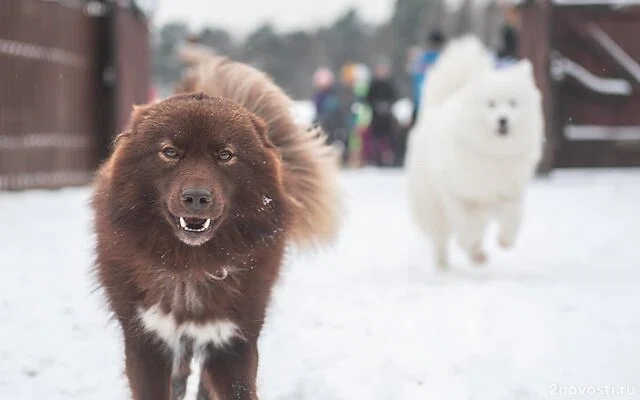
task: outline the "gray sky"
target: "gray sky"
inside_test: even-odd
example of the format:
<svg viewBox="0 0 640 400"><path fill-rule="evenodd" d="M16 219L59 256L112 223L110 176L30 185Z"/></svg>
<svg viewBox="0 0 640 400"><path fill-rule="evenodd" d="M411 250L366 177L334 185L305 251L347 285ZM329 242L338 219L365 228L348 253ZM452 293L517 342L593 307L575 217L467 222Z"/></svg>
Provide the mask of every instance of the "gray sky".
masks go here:
<svg viewBox="0 0 640 400"><path fill-rule="evenodd" d="M395 0L156 0L157 5L154 20L157 25L168 21L181 20L185 21L196 29L208 24L224 27L235 33L245 34L260 24L269 21L273 22L279 30L316 27L334 21L336 16L351 6L356 6L360 15L367 22L380 22L386 20L390 17Z"/></svg>

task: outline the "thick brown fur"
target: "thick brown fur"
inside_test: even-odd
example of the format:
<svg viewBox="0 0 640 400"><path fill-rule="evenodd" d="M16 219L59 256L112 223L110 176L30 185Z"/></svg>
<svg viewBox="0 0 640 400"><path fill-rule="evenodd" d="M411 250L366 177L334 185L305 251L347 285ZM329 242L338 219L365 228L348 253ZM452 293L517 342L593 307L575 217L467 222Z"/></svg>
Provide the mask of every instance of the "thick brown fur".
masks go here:
<svg viewBox="0 0 640 400"><path fill-rule="evenodd" d="M232 61L224 57L212 56L194 60L194 65L187 73L176 89L185 92L203 92L211 96L221 96L240 104L267 122L269 138L279 150L282 158L284 185L295 201L294 219L291 238L298 246L305 247L328 243L334 239L338 230L341 209L340 194L337 178L339 164L336 152L326 144L324 135L319 128L310 129L296 124L291 111L292 103L289 97L262 72L248 65Z"/></svg>
<svg viewBox="0 0 640 400"><path fill-rule="evenodd" d="M321 136L296 126L291 117L287 97L262 74L243 65L217 59L198 66L202 75L190 74L190 80L210 94L181 94L157 103L135 108L127 128L117 139L113 153L98 172L93 199L97 245L97 276L124 334L126 370L133 398L137 400L173 400L182 398L189 360L195 350L204 356L199 399L257 400L255 383L258 359L257 341L262 327L272 287L278 276L286 246L290 242L305 245L330 242L338 228L339 199L334 155L324 143ZM142 313L155 307L172 318L176 325L202 326L218 321L232 321L239 330L225 345L213 343L193 349L193 339L183 333L178 346L172 346L144 324ZM182 217L196 221L207 220L212 224L198 234L181 229ZM189 188L205 189L208 194L197 207L186 193Z"/></svg>

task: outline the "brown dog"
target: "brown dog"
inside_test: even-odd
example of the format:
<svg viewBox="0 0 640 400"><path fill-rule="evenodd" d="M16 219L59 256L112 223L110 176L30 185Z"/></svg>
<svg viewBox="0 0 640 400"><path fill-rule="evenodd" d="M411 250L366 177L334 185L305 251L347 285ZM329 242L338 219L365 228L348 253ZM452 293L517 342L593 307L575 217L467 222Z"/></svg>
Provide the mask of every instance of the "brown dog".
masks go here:
<svg viewBox="0 0 640 400"><path fill-rule="evenodd" d="M93 201L97 239L97 268L99 280L125 336L126 371L134 400L183 399L192 354L202 359L199 399L256 399L257 345L271 291L279 272L287 243L305 246L331 241L338 228L340 202L337 181L337 160L320 133L295 125L288 97L261 72L245 65L216 57L195 66L183 88L206 93L177 95L158 103L135 108L128 129L119 136L112 155L99 171Z"/></svg>

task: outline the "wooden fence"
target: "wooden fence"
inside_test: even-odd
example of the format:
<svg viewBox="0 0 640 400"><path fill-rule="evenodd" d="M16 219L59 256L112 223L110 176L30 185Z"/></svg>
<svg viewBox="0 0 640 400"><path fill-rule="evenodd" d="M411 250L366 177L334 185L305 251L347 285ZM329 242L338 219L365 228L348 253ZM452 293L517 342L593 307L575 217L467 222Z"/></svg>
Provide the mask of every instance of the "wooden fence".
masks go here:
<svg viewBox="0 0 640 400"><path fill-rule="evenodd" d="M522 32L521 45L522 55L531 59L534 65L537 82L543 91L547 118L547 133L548 145L546 169L561 167L595 167L640 166L640 40L640 3L631 1L624 6L605 0L533 0L522 5Z"/></svg>
<svg viewBox="0 0 640 400"><path fill-rule="evenodd" d="M0 189L49 188L88 183L100 160L107 152L112 138L122 125L124 109L128 111L132 104L147 101L149 82L149 51L146 22L126 9L111 2L89 1L1 0L0 5Z"/></svg>

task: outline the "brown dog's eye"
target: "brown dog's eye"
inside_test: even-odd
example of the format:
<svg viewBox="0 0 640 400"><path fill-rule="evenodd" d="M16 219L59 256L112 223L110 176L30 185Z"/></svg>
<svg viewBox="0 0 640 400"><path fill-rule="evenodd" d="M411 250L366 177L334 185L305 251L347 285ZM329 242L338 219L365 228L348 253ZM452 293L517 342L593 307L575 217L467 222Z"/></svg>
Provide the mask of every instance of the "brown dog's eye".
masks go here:
<svg viewBox="0 0 640 400"><path fill-rule="evenodd" d="M178 149L176 149L172 147L166 147L162 149L162 154L166 157L172 159L173 159L177 158L179 154L177 150Z"/></svg>
<svg viewBox="0 0 640 400"><path fill-rule="evenodd" d="M218 159L223 162L227 162L231 160L234 156L232 152L228 150L223 150L218 153Z"/></svg>

